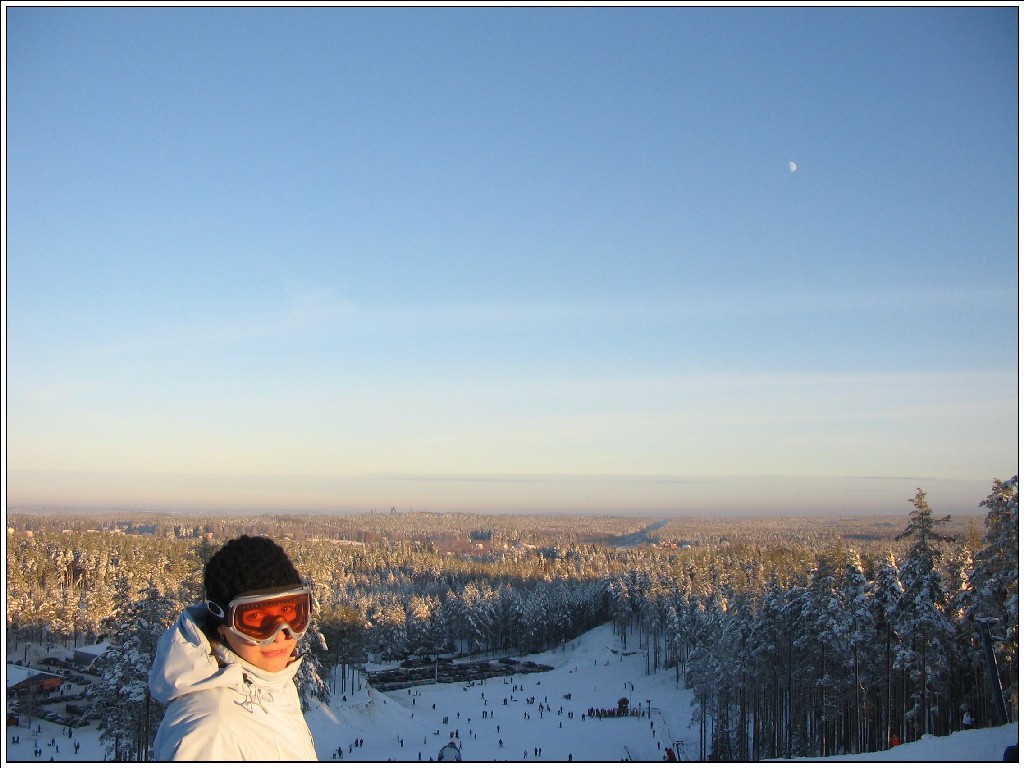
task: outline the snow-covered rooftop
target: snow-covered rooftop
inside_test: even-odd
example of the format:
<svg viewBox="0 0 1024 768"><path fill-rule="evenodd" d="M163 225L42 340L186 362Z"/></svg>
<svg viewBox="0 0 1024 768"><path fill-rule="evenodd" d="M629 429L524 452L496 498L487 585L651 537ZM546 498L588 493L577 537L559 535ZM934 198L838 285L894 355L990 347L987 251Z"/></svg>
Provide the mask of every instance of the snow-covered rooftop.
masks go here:
<svg viewBox="0 0 1024 768"><path fill-rule="evenodd" d="M110 644L105 642L103 643L75 648L73 652L99 656L101 655L106 651Z"/></svg>
<svg viewBox="0 0 1024 768"><path fill-rule="evenodd" d="M9 687L13 686L37 676L50 677L62 677L61 675L27 667L11 664L6 664L6 686Z"/></svg>

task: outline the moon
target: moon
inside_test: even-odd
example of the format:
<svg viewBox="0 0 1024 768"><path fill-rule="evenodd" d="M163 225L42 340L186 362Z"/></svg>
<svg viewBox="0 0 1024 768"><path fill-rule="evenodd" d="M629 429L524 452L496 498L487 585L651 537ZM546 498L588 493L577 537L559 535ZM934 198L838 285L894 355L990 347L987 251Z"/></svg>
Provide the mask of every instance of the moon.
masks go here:
<svg viewBox="0 0 1024 768"><path fill-rule="evenodd" d="M797 168L797 163L791 160L788 164L789 169L791 173L792 173L796 172Z"/></svg>

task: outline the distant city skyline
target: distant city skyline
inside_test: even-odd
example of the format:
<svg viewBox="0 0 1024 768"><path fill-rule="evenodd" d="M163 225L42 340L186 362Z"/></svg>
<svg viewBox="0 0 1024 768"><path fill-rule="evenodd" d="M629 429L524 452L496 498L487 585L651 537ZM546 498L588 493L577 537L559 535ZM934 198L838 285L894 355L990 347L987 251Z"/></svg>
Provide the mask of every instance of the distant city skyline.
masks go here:
<svg viewBox="0 0 1024 768"><path fill-rule="evenodd" d="M992 483L1017 473L1019 429L1018 7L712 8L6 7L6 504L211 509L399 510L653 514L905 514L918 486L938 513L974 513Z"/></svg>

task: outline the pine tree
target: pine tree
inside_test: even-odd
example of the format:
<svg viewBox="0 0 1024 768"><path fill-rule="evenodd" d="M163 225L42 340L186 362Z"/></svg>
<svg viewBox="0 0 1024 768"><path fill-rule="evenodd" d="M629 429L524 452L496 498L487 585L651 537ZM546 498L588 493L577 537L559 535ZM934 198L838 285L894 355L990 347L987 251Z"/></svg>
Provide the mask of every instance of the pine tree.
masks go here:
<svg viewBox="0 0 1024 768"><path fill-rule="evenodd" d="M144 761L151 758L150 748L162 717L163 708L149 696L148 676L154 660L158 641L184 607L176 598L164 596L152 581L138 600L130 601L130 587L126 578L118 583L118 591L122 598L122 607L113 618L109 649L95 662L99 679L94 685L89 715L100 720L100 740L106 747L106 755L116 761Z"/></svg>
<svg viewBox="0 0 1024 768"><path fill-rule="evenodd" d="M888 748L893 735L902 735L901 723L903 718L895 715L894 695L893 660L902 642L898 632L898 612L904 590L899 578L899 572L893 555L890 551L876 569L877 573L869 589L869 611L873 620L873 634L872 655L877 661L875 678L871 681L878 702L879 720L876 749Z"/></svg>
<svg viewBox="0 0 1024 768"><path fill-rule="evenodd" d="M828 756L836 750L833 736L836 717L840 714L837 692L843 685L842 678L849 655L847 650L842 608L838 592L838 576L834 558L821 555L810 586L803 593L800 618L801 630L797 643L801 653L804 670L810 683L808 694L813 707L812 734L815 756Z"/></svg>
<svg viewBox="0 0 1024 768"><path fill-rule="evenodd" d="M979 505L988 508L984 549L977 553L969 579L974 594L970 611L973 619L993 619L1001 641L994 644L998 674L1004 686L1011 719L1016 719L1019 703L1019 673L1018 660L1019 638L1019 500L1018 477L1014 476L1005 483L994 479L991 494Z"/></svg>
<svg viewBox="0 0 1024 768"><path fill-rule="evenodd" d="M329 649L326 637L320 625L320 607L316 598L317 590L313 589L313 608L307 630L296 646L296 654L305 659L296 676L295 681L300 699L302 711L309 711L312 699L328 705L330 699L330 687L324 679L329 667Z"/></svg>
<svg viewBox="0 0 1024 768"><path fill-rule="evenodd" d="M909 513L910 519L905 530L896 537L897 541L907 538L917 538L913 546L913 550L929 550L934 553L931 543L935 541L948 542L956 541L953 537L941 535L935 531L936 525L948 523L951 519L951 514L940 518L934 518L933 512L926 499L926 493L919 487L914 497L908 500L913 506L913 510Z"/></svg>
<svg viewBox="0 0 1024 768"><path fill-rule="evenodd" d="M850 691L847 701L853 714L844 737L844 751L858 753L863 752L866 739L865 702L862 695L864 674L865 648L870 646L873 640L873 623L869 608L868 584L864 574L859 554L851 549L847 554L840 586L841 603L842 607L840 629L848 643L849 662L847 683Z"/></svg>
<svg viewBox="0 0 1024 768"><path fill-rule="evenodd" d="M907 528L896 539L915 538L900 574L904 589L899 608L898 619L899 632L904 638L914 637L913 645L901 648L895 662L897 666L908 670L917 669L917 688L912 696L913 706L907 717L917 721L918 735L933 733L933 705L932 694L937 687L939 678L946 672L949 658L948 647L953 635L953 628L945 616L944 607L948 598L944 581L937 567L938 552L932 542L947 542L955 539L934 532L936 524L949 522L950 515L936 519L925 498L926 494L919 488L915 497L909 500L914 506Z"/></svg>

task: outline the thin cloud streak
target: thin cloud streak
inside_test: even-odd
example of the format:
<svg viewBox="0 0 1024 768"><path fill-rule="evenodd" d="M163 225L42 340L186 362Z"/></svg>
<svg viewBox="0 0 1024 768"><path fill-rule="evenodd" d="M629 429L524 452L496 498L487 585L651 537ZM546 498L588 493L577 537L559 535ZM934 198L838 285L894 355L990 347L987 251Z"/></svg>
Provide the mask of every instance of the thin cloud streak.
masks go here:
<svg viewBox="0 0 1024 768"><path fill-rule="evenodd" d="M315 334L397 334L429 332L455 332L554 327L570 325L626 327L675 324L695 319L767 318L814 314L902 311L931 308L964 309L1003 304L1016 307L1016 296L1007 289L961 289L955 292L946 289L923 287L896 290L795 292L766 290L755 293L709 288L699 294L668 301L664 299L613 300L600 303L539 302L535 303L498 302L422 305L365 304L337 298L327 289L302 293L278 308L236 317L233 321L194 322L153 328L140 336L91 346L81 354L112 356L166 349L223 346L263 339L285 339Z"/></svg>
<svg viewBox="0 0 1024 768"><path fill-rule="evenodd" d="M149 352L170 349L225 346L254 340L293 337L337 324L341 320L358 316L355 305L337 301L326 302L316 296L310 295L291 302L283 307L262 313L253 313L246 317L238 317L227 323L221 321L193 322L154 328L144 335L104 344L98 344L80 352L84 355L100 355L113 357L140 352Z"/></svg>

